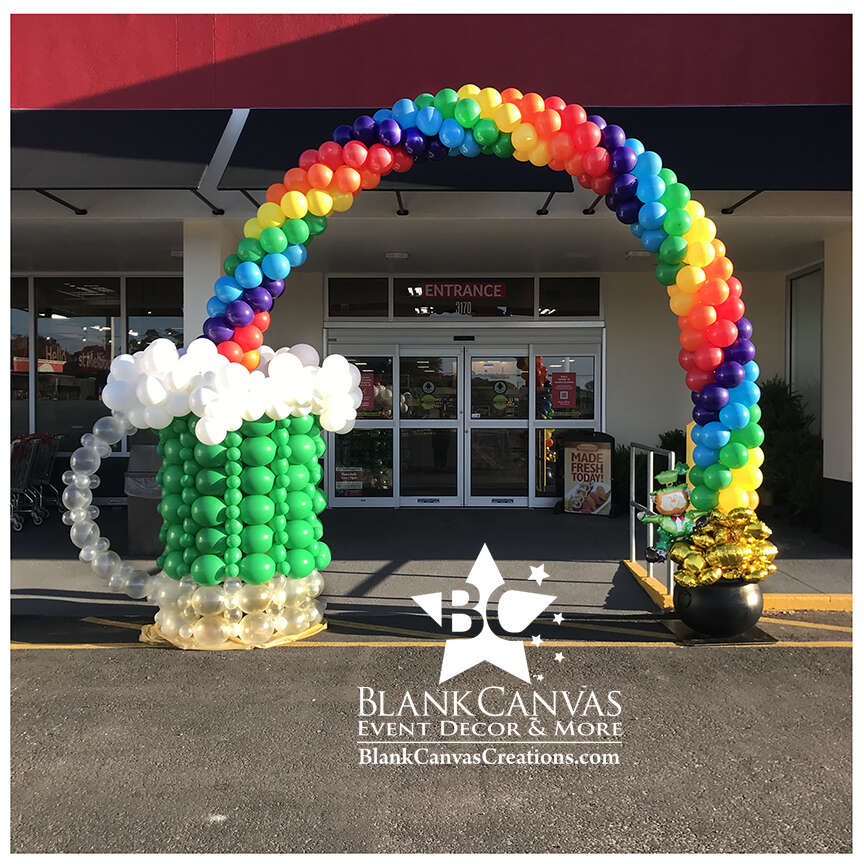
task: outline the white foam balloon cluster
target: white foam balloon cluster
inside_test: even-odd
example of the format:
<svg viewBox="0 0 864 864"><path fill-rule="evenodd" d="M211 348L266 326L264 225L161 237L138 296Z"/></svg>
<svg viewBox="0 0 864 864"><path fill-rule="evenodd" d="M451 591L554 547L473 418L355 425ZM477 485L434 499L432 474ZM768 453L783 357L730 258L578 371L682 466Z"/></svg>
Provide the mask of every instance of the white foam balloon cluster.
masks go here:
<svg viewBox="0 0 864 864"><path fill-rule="evenodd" d="M178 581L160 573L150 596L159 607L155 620L159 634L182 647L220 648L233 639L252 646L263 645L275 638L300 634L324 619L324 603L316 600L323 589L324 579L316 569L306 578L294 579L278 574L265 584L256 585L229 578L219 585L204 586L187 579Z"/></svg>
<svg viewBox="0 0 864 864"><path fill-rule="evenodd" d="M101 399L113 413L122 412L136 428L164 429L176 418L192 413L200 418L195 428L197 438L204 444L219 444L230 431L236 431L244 421L254 421L265 415L277 420L311 414L320 415L321 426L328 431L343 434L353 430L358 408L362 400L360 371L342 355L329 355L319 366L319 355L313 347L303 343L275 351L267 346L260 348L261 362L259 368L251 372L240 364L231 362L217 352L215 344L205 337L193 341L182 355L169 339L156 339L142 352L120 355L113 359Z"/></svg>

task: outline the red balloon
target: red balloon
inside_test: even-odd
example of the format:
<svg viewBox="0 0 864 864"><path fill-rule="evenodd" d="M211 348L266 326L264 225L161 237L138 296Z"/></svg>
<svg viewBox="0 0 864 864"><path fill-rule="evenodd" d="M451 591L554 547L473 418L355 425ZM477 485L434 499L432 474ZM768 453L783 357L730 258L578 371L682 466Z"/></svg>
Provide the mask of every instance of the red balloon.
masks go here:
<svg viewBox="0 0 864 864"><path fill-rule="evenodd" d="M368 169L382 175L389 173L392 169L394 160L393 152L389 148L379 143L373 145L369 150L366 166Z"/></svg>
<svg viewBox="0 0 864 864"><path fill-rule="evenodd" d="M236 342L229 340L219 344L217 347L217 352L227 358L231 362L241 362L243 357L244 351Z"/></svg>
<svg viewBox="0 0 864 864"><path fill-rule="evenodd" d="M688 328L687 317L689 316L685 315L678 315L677 318L677 323L679 327L679 330L684 330Z"/></svg>
<svg viewBox="0 0 864 864"><path fill-rule="evenodd" d="M578 104L574 103L566 106L562 111L562 129L568 132L572 132L580 125L586 122L587 116L584 108Z"/></svg>
<svg viewBox="0 0 864 864"><path fill-rule="evenodd" d="M260 311L254 315L252 324L259 329L263 333L269 328L271 321L270 313L266 311Z"/></svg>
<svg viewBox="0 0 864 864"><path fill-rule="evenodd" d="M315 149L306 149L301 155L298 162L299 167L304 170L308 170L313 165L319 161L318 151Z"/></svg>
<svg viewBox="0 0 864 864"><path fill-rule="evenodd" d="M547 165L551 170L556 171L560 171L564 170L565 164L563 160L559 159L550 159Z"/></svg>
<svg viewBox="0 0 864 864"><path fill-rule="evenodd" d="M598 177L595 177L591 185L592 190L598 195L605 195L609 193L612 181L616 175L607 170L605 173Z"/></svg>
<svg viewBox="0 0 864 864"><path fill-rule="evenodd" d="M586 172L595 177L603 174L609 169L610 157L608 152L605 148L599 147L594 147L586 152L583 158L583 162Z"/></svg>
<svg viewBox="0 0 864 864"><path fill-rule="evenodd" d="M361 178L361 189L372 189L378 186L380 182L380 175L366 168L364 168L359 171Z"/></svg>
<svg viewBox="0 0 864 864"><path fill-rule="evenodd" d="M738 337L738 329L735 323L727 319L719 319L714 323L705 329L705 339L712 345L722 348L732 345Z"/></svg>
<svg viewBox="0 0 864 864"><path fill-rule="evenodd" d="M742 293L743 287L740 281L735 277L731 277L726 280L729 288L730 297L740 297Z"/></svg>
<svg viewBox="0 0 864 864"><path fill-rule="evenodd" d="M714 375L713 371L705 371L697 368L689 371L685 377L686 386L693 391L698 392L702 390L706 385L714 381Z"/></svg>
<svg viewBox="0 0 864 864"><path fill-rule="evenodd" d="M582 187L587 189L591 188L594 178L585 171L577 176L577 180Z"/></svg>
<svg viewBox="0 0 864 864"><path fill-rule="evenodd" d="M554 96L546 98L544 105L546 109L554 110L560 113L566 108L566 102L561 97Z"/></svg>
<svg viewBox="0 0 864 864"><path fill-rule="evenodd" d="M694 351L704 343L703 333L692 329L688 328L680 332L679 340L682 347L689 351Z"/></svg>
<svg viewBox="0 0 864 864"><path fill-rule="evenodd" d="M701 370L707 372L711 372L723 362L724 355L722 350L715 346L707 344L702 344L694 353L694 358L696 367Z"/></svg>
<svg viewBox="0 0 864 864"><path fill-rule="evenodd" d="M739 297L734 296L730 296L724 303L717 307L717 314L718 318L725 319L732 321L736 321L744 315L745 311L745 305Z"/></svg>
<svg viewBox="0 0 864 864"><path fill-rule="evenodd" d="M414 158L403 150L400 148L393 152L393 170L398 173L405 173L414 165Z"/></svg>
<svg viewBox="0 0 864 864"><path fill-rule="evenodd" d="M263 343L263 335L260 329L253 324L234 329L234 343L241 349L241 353L258 349Z"/></svg>
<svg viewBox="0 0 864 864"><path fill-rule="evenodd" d="M291 190L298 191L304 194L309 191L310 187L306 175L306 170L302 168L297 167L287 170L284 176L283 181L286 190Z"/></svg>
<svg viewBox="0 0 864 864"><path fill-rule="evenodd" d="M569 158L565 164L565 170L572 176L577 176L585 173L583 155L581 152L575 152Z"/></svg>
<svg viewBox="0 0 864 864"><path fill-rule="evenodd" d="M326 141L318 149L318 161L326 165L335 171L340 166L344 164L342 148L339 144L334 141Z"/></svg>
<svg viewBox="0 0 864 864"><path fill-rule="evenodd" d="M688 324L692 329L701 331L712 324L717 320L717 312L713 306L695 304L688 315Z"/></svg>
<svg viewBox="0 0 864 864"><path fill-rule="evenodd" d="M553 159L565 162L570 158L573 152L573 145L570 137L565 131L558 131L550 139L547 146L550 155Z"/></svg>
<svg viewBox="0 0 864 864"><path fill-rule="evenodd" d="M683 348L679 351L678 360L679 364L685 371L689 371L693 369L695 365L695 358L693 352L687 350Z"/></svg>
<svg viewBox="0 0 864 864"><path fill-rule="evenodd" d="M601 130L597 125L590 121L586 121L575 128L573 132L573 139L576 149L584 152L596 147L600 144L601 138Z"/></svg>
<svg viewBox="0 0 864 864"><path fill-rule="evenodd" d="M351 140L343 147L343 156L345 164L357 170L363 167L367 158L368 152L366 146L359 141Z"/></svg>
<svg viewBox="0 0 864 864"><path fill-rule="evenodd" d="M273 203L280 204L282 199L287 192L288 191L284 184L280 183L275 183L268 187L265 195L266 201Z"/></svg>

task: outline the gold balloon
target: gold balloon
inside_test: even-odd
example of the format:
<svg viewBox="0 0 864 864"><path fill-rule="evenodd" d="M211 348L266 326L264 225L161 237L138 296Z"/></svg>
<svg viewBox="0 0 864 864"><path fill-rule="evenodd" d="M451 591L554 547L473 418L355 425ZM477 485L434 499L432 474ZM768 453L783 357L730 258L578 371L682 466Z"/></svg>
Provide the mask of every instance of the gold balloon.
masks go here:
<svg viewBox="0 0 864 864"><path fill-rule="evenodd" d="M698 572L704 569L706 565L706 561L704 557L697 552L690 552L684 560L683 565L684 569L693 572Z"/></svg>
<svg viewBox="0 0 864 864"><path fill-rule="evenodd" d="M683 541L678 541L672 544L669 554L669 557L675 562L681 564L684 560L691 550L688 544Z"/></svg>
<svg viewBox="0 0 864 864"><path fill-rule="evenodd" d="M708 549L713 547L716 543L716 538L706 532L701 532L699 533L694 533L690 538L690 544L695 547L702 549Z"/></svg>

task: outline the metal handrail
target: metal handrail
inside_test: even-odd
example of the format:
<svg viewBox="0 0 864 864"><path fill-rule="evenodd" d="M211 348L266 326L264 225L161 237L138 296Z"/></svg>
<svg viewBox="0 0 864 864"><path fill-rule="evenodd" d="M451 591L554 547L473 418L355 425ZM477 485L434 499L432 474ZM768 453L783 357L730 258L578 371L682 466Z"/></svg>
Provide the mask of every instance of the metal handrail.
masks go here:
<svg viewBox="0 0 864 864"><path fill-rule="evenodd" d="M630 446L630 486L629 503L630 561L636 562L636 461L637 451L642 451L648 453L647 470L647 499L646 506L651 512L655 512L653 506L653 497L651 493L654 481L654 454L667 456L667 468L671 470L676 466L676 454L672 451L659 447L633 442ZM666 583L667 591L671 596L673 589L673 562L668 558L666 562ZM654 541L654 525L649 523L644 526L647 530L647 547L652 546ZM654 564L646 560L648 577L653 577Z"/></svg>

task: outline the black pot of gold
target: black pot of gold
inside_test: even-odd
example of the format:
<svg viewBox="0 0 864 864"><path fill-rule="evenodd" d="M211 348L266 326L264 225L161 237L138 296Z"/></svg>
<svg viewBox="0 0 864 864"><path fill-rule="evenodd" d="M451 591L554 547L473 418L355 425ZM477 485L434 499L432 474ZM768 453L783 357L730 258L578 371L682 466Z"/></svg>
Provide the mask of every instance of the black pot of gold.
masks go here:
<svg viewBox="0 0 864 864"><path fill-rule="evenodd" d="M763 600L761 586L757 583L748 583L741 580L723 580L714 584L702 587L686 587L676 584L673 594L674 607L681 620L695 632L709 636L730 637L744 633L753 627L759 619L763 610Z"/></svg>

